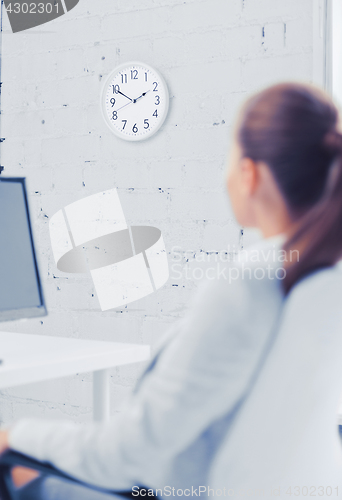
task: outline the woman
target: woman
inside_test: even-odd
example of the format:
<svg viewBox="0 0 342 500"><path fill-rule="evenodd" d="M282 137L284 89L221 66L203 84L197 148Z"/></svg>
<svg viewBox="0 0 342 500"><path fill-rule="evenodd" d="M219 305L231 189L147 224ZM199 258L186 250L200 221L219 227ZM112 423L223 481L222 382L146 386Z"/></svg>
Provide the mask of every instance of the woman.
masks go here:
<svg viewBox="0 0 342 500"><path fill-rule="evenodd" d="M49 462L70 474L90 483L116 490L129 490L136 485L146 485L161 495L169 496L167 488L182 489L184 496L198 496L198 486L206 484L209 467L224 437L237 419L248 398L248 389L261 374L274 331L277 327L286 296L296 283L318 268L333 266L342 256L342 135L339 129L338 113L328 96L313 88L298 84L282 84L267 89L253 97L244 106L236 128L235 143L230 160L228 190L235 215L241 226L259 228L265 239L246 253L238 262L230 263L222 279L207 282L196 296L188 315L170 330L138 384L119 421L103 424L92 424L80 427L67 422L53 422L30 419L21 420L0 434L0 451L11 448ZM107 498L97 493L93 496L59 481L39 478L22 489L22 498L69 498Z"/></svg>

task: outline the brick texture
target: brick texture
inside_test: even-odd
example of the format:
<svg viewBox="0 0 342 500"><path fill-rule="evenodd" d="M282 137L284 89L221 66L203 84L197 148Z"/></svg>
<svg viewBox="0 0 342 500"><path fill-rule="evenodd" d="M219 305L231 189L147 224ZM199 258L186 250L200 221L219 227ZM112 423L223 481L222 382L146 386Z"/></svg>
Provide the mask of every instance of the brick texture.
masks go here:
<svg viewBox="0 0 342 500"><path fill-rule="evenodd" d="M27 178L34 231L49 314L47 318L14 323L1 324L1 330L89 339L155 344L170 325L183 315L200 281L191 274L189 279L171 270L174 264L193 267L197 256L206 255L209 264L215 253L242 245L241 231L234 221L224 186L227 153L237 109L249 94L268 84L284 79L312 80L313 55L312 32L312 0L80 0L79 4L67 15L30 31L12 34L6 14L3 22L2 89L2 133L6 140L2 146L2 164L6 166L5 175L19 175ZM129 224L155 225L162 230L169 257L171 278L161 290L120 310L100 312L90 277L60 273L54 264L48 233L49 218L65 205L89 195L116 186ZM161 130L148 141L135 144L122 141L110 133L101 116L100 95L104 79L115 66L131 60L141 60L161 71L168 83L170 94L170 112ZM0 421L7 423L22 416L70 418L80 423L91 419L91 375L86 374L0 392ZM118 412L143 367L139 365L113 369L111 374L112 414Z"/></svg>

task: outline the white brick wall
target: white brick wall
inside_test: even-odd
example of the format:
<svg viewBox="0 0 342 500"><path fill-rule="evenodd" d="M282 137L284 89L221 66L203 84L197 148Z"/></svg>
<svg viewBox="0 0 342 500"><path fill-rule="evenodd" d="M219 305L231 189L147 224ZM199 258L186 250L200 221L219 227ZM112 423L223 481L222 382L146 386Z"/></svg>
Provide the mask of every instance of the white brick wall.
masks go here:
<svg viewBox="0 0 342 500"><path fill-rule="evenodd" d="M116 186L129 224L153 224L162 230L172 266L174 259L171 247L176 246L195 255L224 250L241 244L240 230L233 220L223 183L227 152L236 110L249 93L266 84L283 79L311 80L313 67L312 0L80 0L79 5L68 14L50 23L27 32L12 34L5 17L3 40L3 96L2 135L7 138L2 147L2 163L6 166L5 175L19 175L27 177L36 242L49 314L47 318L18 323L2 324L0 329L46 335L154 344L170 324L184 314L189 299L196 290L197 280L176 280L172 278L161 290L118 311L100 312L90 277L64 274L57 270L52 258L48 230L49 218L62 207L85 196ZM160 70L168 83L171 98L169 115L161 131L148 141L136 144L121 141L109 132L101 116L99 101L103 80L116 65L131 60L140 60ZM79 422L91 419L91 376L86 374L46 383L42 383L1 392L0 421L8 422L24 415L71 418ZM112 413L116 412L137 378L141 366L129 366L111 371Z"/></svg>

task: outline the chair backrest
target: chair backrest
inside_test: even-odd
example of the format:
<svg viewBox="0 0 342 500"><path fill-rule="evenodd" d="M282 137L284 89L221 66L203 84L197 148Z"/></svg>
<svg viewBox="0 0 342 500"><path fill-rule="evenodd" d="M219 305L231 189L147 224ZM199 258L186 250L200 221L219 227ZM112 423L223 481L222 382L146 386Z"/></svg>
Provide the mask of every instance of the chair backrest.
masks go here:
<svg viewBox="0 0 342 500"><path fill-rule="evenodd" d="M273 345L253 386L213 462L209 483L212 489L226 489L228 498L241 498L242 494L252 498L290 498L290 493L297 498L312 496L336 496L337 486L342 491L342 466L341 449L337 425L337 410L342 387L342 271L336 267L318 271L304 279L295 287L286 300Z"/></svg>

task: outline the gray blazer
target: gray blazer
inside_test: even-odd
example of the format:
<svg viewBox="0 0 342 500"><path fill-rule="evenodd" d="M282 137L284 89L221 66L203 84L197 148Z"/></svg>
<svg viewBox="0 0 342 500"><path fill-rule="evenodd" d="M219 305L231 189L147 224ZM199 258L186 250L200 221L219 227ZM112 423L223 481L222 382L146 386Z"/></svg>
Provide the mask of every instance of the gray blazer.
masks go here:
<svg viewBox="0 0 342 500"><path fill-rule="evenodd" d="M284 302L281 280L282 263L279 252L283 238L277 237L260 242L241 257L241 261L231 263L230 268L234 267L234 272L205 283L194 298L187 316L175 324L165 336L118 420L103 424L94 423L81 426L68 422L27 419L20 420L10 430L9 439L12 448L41 460L49 461L62 470L81 479L110 489L127 490L136 485L145 485L158 491L158 495L169 496L167 488L182 489L185 496L197 496L199 486L207 484L210 465L224 439L230 432L263 367L274 338Z"/></svg>

